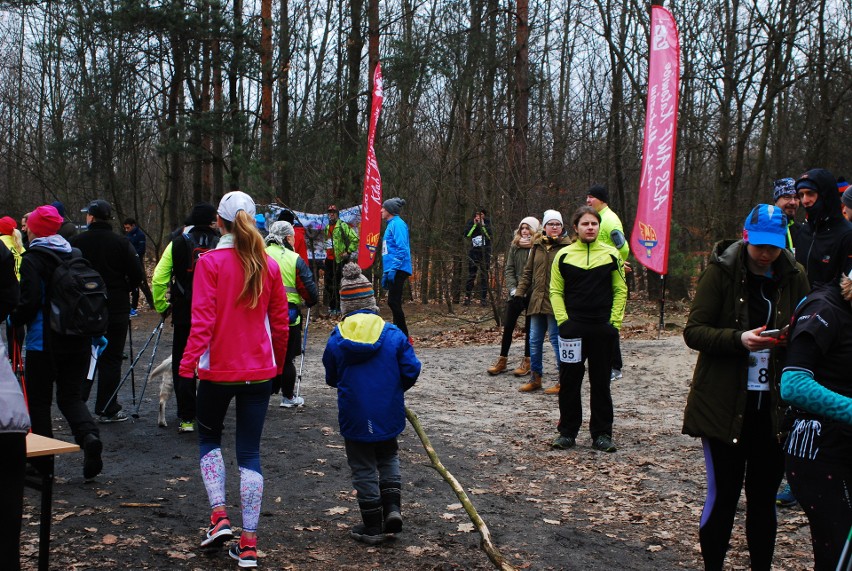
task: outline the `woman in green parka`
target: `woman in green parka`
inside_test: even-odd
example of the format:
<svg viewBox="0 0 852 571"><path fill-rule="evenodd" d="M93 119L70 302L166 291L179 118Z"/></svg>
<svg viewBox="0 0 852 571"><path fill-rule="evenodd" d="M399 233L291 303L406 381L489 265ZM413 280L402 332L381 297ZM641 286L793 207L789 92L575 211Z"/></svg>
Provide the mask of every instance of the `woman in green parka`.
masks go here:
<svg viewBox="0 0 852 571"><path fill-rule="evenodd" d="M783 474L784 462L779 436L779 379L786 338L784 330L797 304L810 291L804 270L785 248L787 217L775 206L761 204L754 208L745 221L742 240L720 242L715 247L709 265L700 277L684 334L686 344L699 352L685 411L683 433L702 438L707 473L708 489L700 524L699 537L705 569L722 569L743 484L746 495L746 534L752 569L770 569L774 550L776 525L775 494Z"/></svg>

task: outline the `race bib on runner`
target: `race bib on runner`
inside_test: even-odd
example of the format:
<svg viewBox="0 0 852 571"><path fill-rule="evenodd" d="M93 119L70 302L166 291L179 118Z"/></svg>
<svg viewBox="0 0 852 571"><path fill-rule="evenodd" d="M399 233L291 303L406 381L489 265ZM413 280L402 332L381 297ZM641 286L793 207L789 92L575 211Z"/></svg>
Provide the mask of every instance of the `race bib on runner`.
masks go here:
<svg viewBox="0 0 852 571"><path fill-rule="evenodd" d="M383 240L382 245L382 254L383 256L387 255L388 251L387 246L387 241L385 240Z"/></svg>
<svg viewBox="0 0 852 571"><path fill-rule="evenodd" d="M472 239L472 243L473 247L482 247L484 244L484 240L482 235L477 235L479 236L474 236Z"/></svg>
<svg viewBox="0 0 852 571"><path fill-rule="evenodd" d="M333 249L333 243L331 239L327 239L325 242L325 248L328 250Z"/></svg>
<svg viewBox="0 0 852 571"><path fill-rule="evenodd" d="M582 362L582 338L570 339L565 339L560 336L558 341L560 361L564 363L578 363Z"/></svg>
<svg viewBox="0 0 852 571"><path fill-rule="evenodd" d="M770 391L769 367L770 349L749 353L749 365L747 389L751 391Z"/></svg>

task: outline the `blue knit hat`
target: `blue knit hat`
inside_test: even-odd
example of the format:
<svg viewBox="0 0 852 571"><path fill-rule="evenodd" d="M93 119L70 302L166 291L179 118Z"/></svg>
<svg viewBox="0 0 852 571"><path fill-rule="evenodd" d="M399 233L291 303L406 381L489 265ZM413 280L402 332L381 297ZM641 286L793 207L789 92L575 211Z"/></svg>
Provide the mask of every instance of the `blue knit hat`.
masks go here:
<svg viewBox="0 0 852 571"><path fill-rule="evenodd" d="M780 197L789 195L793 196L796 195L795 180L791 177L779 179L774 181L773 186L773 201L777 201Z"/></svg>
<svg viewBox="0 0 852 571"><path fill-rule="evenodd" d="M769 245L784 249L786 245L787 229L787 218L779 207L766 204L758 204L750 213L745 220L743 232L743 240L751 245L760 246Z"/></svg>

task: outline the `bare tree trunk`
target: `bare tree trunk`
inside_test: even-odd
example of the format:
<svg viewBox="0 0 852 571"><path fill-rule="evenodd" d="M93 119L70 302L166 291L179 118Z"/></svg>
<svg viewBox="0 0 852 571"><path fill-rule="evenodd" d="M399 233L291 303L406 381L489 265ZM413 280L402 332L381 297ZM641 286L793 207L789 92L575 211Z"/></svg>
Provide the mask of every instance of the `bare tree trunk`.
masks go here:
<svg viewBox="0 0 852 571"><path fill-rule="evenodd" d="M291 206L289 167L289 128L290 102L289 85L291 60L290 45L290 29L289 0L281 0L279 42L279 54L281 65L279 80L278 121L277 153L278 173L278 196L285 205Z"/></svg>
<svg viewBox="0 0 852 571"><path fill-rule="evenodd" d="M260 158L261 168L261 177L265 185L264 194L271 194L273 189L273 168L272 145L273 132L272 95L273 80L272 73L272 0L261 0L261 37L260 48L261 70L261 114L260 118L261 128Z"/></svg>

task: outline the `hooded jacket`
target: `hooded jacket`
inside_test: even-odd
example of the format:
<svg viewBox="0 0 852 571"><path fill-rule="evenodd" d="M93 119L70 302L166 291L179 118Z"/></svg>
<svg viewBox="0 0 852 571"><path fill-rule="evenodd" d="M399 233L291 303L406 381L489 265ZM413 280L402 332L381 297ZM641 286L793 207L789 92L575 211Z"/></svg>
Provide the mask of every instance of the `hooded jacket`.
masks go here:
<svg viewBox="0 0 852 571"><path fill-rule="evenodd" d="M713 438L729 444L739 443L748 396L747 384L749 352L742 344L741 337L744 332L762 325L749 323L747 289L746 244L740 240L719 242L715 246L709 264L700 277L684 333L686 345L699 352L687 401L682 432L692 436ZM792 253L785 249L773 265L777 285L774 314L766 328L780 328L789 323L796 305L810 290L802 267L792 258ZM774 349L770 363L770 397L775 406L771 408L773 427L778 428L780 361L779 351Z"/></svg>
<svg viewBox="0 0 852 571"><path fill-rule="evenodd" d="M818 197L813 206L806 208L807 218L795 240L795 258L804 268L811 286L832 282L838 278L841 271L846 272L852 267L852 224L842 216L840 200L835 178L831 173L824 169L810 169L798 179L796 185L799 190L802 180L809 180L815 184Z"/></svg>
<svg viewBox="0 0 852 571"><path fill-rule="evenodd" d="M344 438L362 442L380 442L394 438L402 432L406 423L404 392L413 386L421 372L421 365L405 335L399 328L383 321L381 317L368 310L359 310L347 316L332 332L322 358L326 373L326 384L337 388L340 432Z"/></svg>
<svg viewBox="0 0 852 571"><path fill-rule="evenodd" d="M268 380L281 373L285 362L289 331L288 305L279 266L271 257L267 256L267 269L263 279L263 289L256 306L252 309L243 301L238 301L244 284L242 267L231 238L227 234L219 242L216 249L202 254L198 259L194 273L191 330L178 372L183 377L192 378L197 367L199 379L217 382L240 382Z"/></svg>
<svg viewBox="0 0 852 571"><path fill-rule="evenodd" d="M72 248L65 238L57 234L46 237L41 237L32 241L29 249L23 256L21 265L20 298L19 304L13 309L10 319L13 326L20 327L26 325L27 330L25 343L27 350L40 351L52 351L60 353L74 353L80 351L88 352L91 345L89 338L77 336L67 336L56 333L49 334L45 340L46 290L57 264L53 257L39 251L38 248L50 249L62 260L70 259L72 255Z"/></svg>
<svg viewBox="0 0 852 571"><path fill-rule="evenodd" d="M382 244L382 266L383 272L396 271L401 271L411 275L412 271L411 257L408 226L400 216L396 215L388 220Z"/></svg>
<svg viewBox="0 0 852 571"><path fill-rule="evenodd" d="M558 252L563 248L571 244L571 240L566 234L555 238L550 238L543 234L539 234L535 239L522 275L519 281L515 295L521 297L528 296L530 299L527 311L527 315L542 314L553 314L549 292L551 268Z"/></svg>

